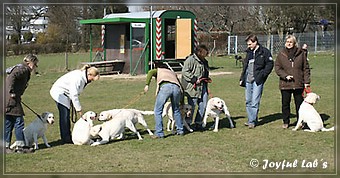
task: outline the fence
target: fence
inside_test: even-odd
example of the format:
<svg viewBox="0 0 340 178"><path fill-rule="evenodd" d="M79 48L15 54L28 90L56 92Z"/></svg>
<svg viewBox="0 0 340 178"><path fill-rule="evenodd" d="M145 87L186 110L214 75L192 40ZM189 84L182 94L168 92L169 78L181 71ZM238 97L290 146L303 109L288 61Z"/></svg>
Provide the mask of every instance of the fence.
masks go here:
<svg viewBox="0 0 340 178"><path fill-rule="evenodd" d="M247 46L245 40L246 36L229 36L225 34L225 36L216 38L216 34L209 33L205 33L201 36L206 36L199 42L206 44L211 51L211 55L230 55L235 54L242 53L246 50ZM316 53L323 51L334 51L336 42L335 41L334 31L327 31L323 32L303 33L294 33L300 46L304 43L308 45L308 51ZM284 47L285 39L285 35L281 36L277 35L269 35L271 36L263 35L257 35L260 44L266 47L270 50L272 54L276 54L278 51ZM220 37L224 35L219 34Z"/></svg>

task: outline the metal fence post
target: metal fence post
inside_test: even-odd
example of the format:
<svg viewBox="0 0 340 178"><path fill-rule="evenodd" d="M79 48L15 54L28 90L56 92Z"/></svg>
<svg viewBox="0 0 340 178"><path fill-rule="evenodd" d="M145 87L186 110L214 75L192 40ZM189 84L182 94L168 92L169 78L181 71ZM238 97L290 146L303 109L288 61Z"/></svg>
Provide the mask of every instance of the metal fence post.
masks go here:
<svg viewBox="0 0 340 178"><path fill-rule="evenodd" d="M314 36L314 44L315 48L314 46L314 52L317 53L317 31L315 31Z"/></svg>

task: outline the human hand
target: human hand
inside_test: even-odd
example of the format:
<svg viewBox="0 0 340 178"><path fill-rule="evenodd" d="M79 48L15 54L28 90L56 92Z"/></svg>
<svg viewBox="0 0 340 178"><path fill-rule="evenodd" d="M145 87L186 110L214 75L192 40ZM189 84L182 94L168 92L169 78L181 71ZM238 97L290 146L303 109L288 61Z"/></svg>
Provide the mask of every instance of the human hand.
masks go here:
<svg viewBox="0 0 340 178"><path fill-rule="evenodd" d="M293 76L292 75L288 75L287 77L286 75L286 78L288 81L293 80Z"/></svg>
<svg viewBox="0 0 340 178"><path fill-rule="evenodd" d="M307 46L308 48L307 44L303 44L302 46L302 50L303 49L307 50Z"/></svg>
<svg viewBox="0 0 340 178"><path fill-rule="evenodd" d="M148 91L149 87L147 84L144 88L144 93L146 93Z"/></svg>
<svg viewBox="0 0 340 178"><path fill-rule="evenodd" d="M81 110L79 111L78 112L78 113L81 119L82 115L83 115Z"/></svg>

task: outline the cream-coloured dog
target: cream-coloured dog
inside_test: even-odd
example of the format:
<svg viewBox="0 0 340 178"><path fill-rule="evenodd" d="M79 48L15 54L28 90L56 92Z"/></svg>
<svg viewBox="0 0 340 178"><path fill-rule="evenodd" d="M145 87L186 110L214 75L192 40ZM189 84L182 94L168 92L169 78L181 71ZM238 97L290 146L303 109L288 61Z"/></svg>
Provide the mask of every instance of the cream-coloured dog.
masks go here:
<svg viewBox="0 0 340 178"><path fill-rule="evenodd" d="M89 145L94 142L92 140L90 137L90 133L91 129L93 126L93 121L96 117L96 113L92 111L87 111L86 113L82 115L82 117L78 119L78 121L74 124L72 132L72 140L75 145Z"/></svg>
<svg viewBox="0 0 340 178"><path fill-rule="evenodd" d="M313 104L315 104L320 98L320 96L315 93L308 93L302 104L301 104L298 113L299 111L299 118L296 127L292 130L295 131L302 127L302 123L307 123L309 129L305 129L304 131L314 132L321 131L334 131L334 127L328 129L324 128L323 122L321 117L314 107Z"/></svg>
<svg viewBox="0 0 340 178"><path fill-rule="evenodd" d="M173 112L171 102L166 102L164 106L162 114L162 118L165 118L163 117L168 116L167 129L167 131L172 131L174 134L174 127L175 121L173 117ZM191 115L192 106L188 104L181 104L180 107L181 117L184 125L188 131L193 132L193 131L188 124L185 119L186 117L190 117Z"/></svg>
<svg viewBox="0 0 340 178"><path fill-rule="evenodd" d="M45 133L47 130L48 124L52 125L54 122L54 117L53 113L48 112L44 112L31 123L26 127L25 127L23 131L24 133L25 145L27 146L31 146L33 145L35 150L39 149L38 144L38 138L42 138L44 143L48 148L51 147L48 143ZM17 146L16 145L15 143L11 145L10 148L13 149Z"/></svg>
<svg viewBox="0 0 340 178"><path fill-rule="evenodd" d="M137 130L135 126L136 123L139 123L145 127L149 134L150 135L154 135L148 127L143 116L144 115L153 115L153 111L142 111L134 109L112 109L114 110L109 110L101 112L98 119L101 121L107 121L102 124L96 128L93 128L92 131L91 135L93 136L97 136L97 135L101 137L101 140L93 143L92 142L91 146L101 145L107 143L114 138L123 138L123 135L126 127L136 134L139 140L143 140L143 139L140 134ZM100 131L97 134L96 131Z"/></svg>
<svg viewBox="0 0 340 178"><path fill-rule="evenodd" d="M229 111L223 99L216 97L212 97L214 98L209 99L207 103L207 106L205 111L205 115L204 115L202 127L206 127L207 119L209 116L214 118L215 122L213 126L214 127L213 131L216 132L218 132L219 119L220 119L219 115L223 112L228 119L230 124L231 129L232 128L234 128L234 125L231 119Z"/></svg>

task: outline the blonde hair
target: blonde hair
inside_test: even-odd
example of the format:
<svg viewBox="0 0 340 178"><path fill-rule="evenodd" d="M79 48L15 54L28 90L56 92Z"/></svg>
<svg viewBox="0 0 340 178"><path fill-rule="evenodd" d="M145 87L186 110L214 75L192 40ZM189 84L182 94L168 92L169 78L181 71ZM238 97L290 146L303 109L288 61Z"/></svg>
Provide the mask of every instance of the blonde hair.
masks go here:
<svg viewBox="0 0 340 178"><path fill-rule="evenodd" d="M286 42L289 38L290 39L292 40L295 47L298 47L298 44L295 36L293 35L287 35L285 39Z"/></svg>
<svg viewBox="0 0 340 178"><path fill-rule="evenodd" d="M88 64L86 64L79 70L87 70L87 75L89 75L94 76L94 80L98 80L100 76L99 71L96 67L92 67Z"/></svg>

